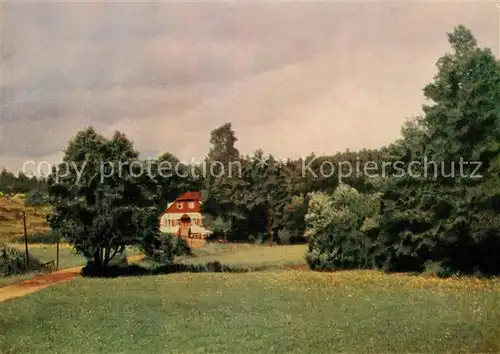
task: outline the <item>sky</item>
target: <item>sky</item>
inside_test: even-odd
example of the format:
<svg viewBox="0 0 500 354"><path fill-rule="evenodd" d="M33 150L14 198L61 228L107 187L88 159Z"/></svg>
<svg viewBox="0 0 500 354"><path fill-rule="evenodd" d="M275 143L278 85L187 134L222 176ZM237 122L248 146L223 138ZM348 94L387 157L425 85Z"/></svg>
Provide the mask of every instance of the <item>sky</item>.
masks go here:
<svg viewBox="0 0 500 354"><path fill-rule="evenodd" d="M184 161L199 161L209 150L210 131L230 121L238 139L236 146L242 153L250 153L261 148L267 153L294 158L311 154L331 154L348 149L379 148L397 139L404 119L420 114L424 98L421 90L435 76L437 59L450 50L446 33L461 23L471 29L481 46L490 48L498 55L500 10L492 0L482 2L418 1L366 2L189 2L84 2L4 3L1 8L1 74L0 166L18 172L26 161L58 163L69 140L79 131L91 125L107 137L117 130L125 133L144 157L156 157L167 150Z"/></svg>

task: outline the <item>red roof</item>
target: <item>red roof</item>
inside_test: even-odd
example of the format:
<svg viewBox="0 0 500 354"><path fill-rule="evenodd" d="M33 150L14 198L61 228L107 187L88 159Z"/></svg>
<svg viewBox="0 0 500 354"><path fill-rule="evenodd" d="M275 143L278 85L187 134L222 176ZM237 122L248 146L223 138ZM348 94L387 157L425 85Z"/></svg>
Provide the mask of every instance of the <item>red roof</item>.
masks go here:
<svg viewBox="0 0 500 354"><path fill-rule="evenodd" d="M197 191L191 191L184 193L184 194L176 199L176 201L189 201L200 200L201 198L201 192Z"/></svg>
<svg viewBox="0 0 500 354"><path fill-rule="evenodd" d="M187 192L182 195L176 199L174 203L168 208L167 207L166 213L174 213L176 214L181 213L200 212L200 205L201 193L197 191ZM192 203L184 203L186 202L194 202Z"/></svg>

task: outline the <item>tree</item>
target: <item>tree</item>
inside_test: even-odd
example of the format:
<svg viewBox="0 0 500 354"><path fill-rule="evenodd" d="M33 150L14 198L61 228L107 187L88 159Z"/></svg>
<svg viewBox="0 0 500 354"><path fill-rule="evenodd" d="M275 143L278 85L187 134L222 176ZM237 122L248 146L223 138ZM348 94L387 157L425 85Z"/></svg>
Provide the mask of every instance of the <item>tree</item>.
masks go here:
<svg viewBox="0 0 500 354"><path fill-rule="evenodd" d="M213 130L210 135L210 142L212 146L207 156L205 163L208 174L204 180L205 184L202 193L202 212L208 216L204 223L206 228L213 229L212 221L219 219L224 220L224 223L234 228L236 220L244 218L243 213L236 205L235 198L237 198L235 193L237 186L241 181L236 173L241 171L233 171L234 168L239 168L242 161L238 151L235 146L237 139L230 123L225 124ZM232 234L232 230L227 230L225 235Z"/></svg>
<svg viewBox="0 0 500 354"><path fill-rule="evenodd" d="M177 157L170 153L164 153L156 160L151 160L147 162L151 166L152 176L159 185L161 189L161 198L164 204L166 205L187 191L200 190L204 184L204 178L202 174L198 169L197 166L184 164Z"/></svg>
<svg viewBox="0 0 500 354"><path fill-rule="evenodd" d="M235 146L237 139L234 131L232 127L231 123L226 123L218 128L214 129L211 133L210 143L212 144L212 148L210 150L208 154L208 161L211 163L215 162L219 162L223 164L223 166L227 168L231 162L238 161L239 159L239 152Z"/></svg>
<svg viewBox="0 0 500 354"><path fill-rule="evenodd" d="M407 148L405 152L399 149L399 159L422 162L422 167L416 171L419 175L392 179L384 190L378 250L375 256L379 266L392 270L423 270L427 262L438 262L445 268L463 272L500 272L500 266L497 259L500 250L500 189L499 185L500 127L500 65L489 49L478 48L475 38L470 31L463 26L458 26L447 36L454 52L446 54L437 61L438 72L433 81L424 88L424 96L435 103L423 107L424 115L413 129L407 129L401 145ZM472 177L473 172L483 175L480 179ZM417 155L416 147L422 150Z"/></svg>
<svg viewBox="0 0 500 354"><path fill-rule="evenodd" d="M25 205L33 207L35 215L37 214L37 208L39 208L47 204L48 198L48 196L43 192L39 190L35 189L28 192L25 199Z"/></svg>
<svg viewBox="0 0 500 354"><path fill-rule="evenodd" d="M47 218L53 230L57 231L96 267L101 268L107 266L115 256L123 253L127 245L140 245L147 253L151 251L159 237L159 216L161 212L161 190L159 185L145 173L146 164L138 159L138 152L133 149L132 142L122 133L116 132L111 139L106 139L91 127L78 133L65 150L63 161L74 167L61 176L54 173L49 176L49 194L54 213Z"/></svg>
<svg viewBox="0 0 500 354"><path fill-rule="evenodd" d="M252 158L252 163L250 169L245 176L247 179L247 185L244 190L247 192L245 200L250 210L262 210L266 220L266 232L270 247L274 241L279 230L284 227L285 208L291 200L291 186L284 166L271 155L266 160L262 151L257 151Z"/></svg>
<svg viewBox="0 0 500 354"><path fill-rule="evenodd" d="M370 240L363 234L362 229L368 219L377 214L379 210L378 195L369 195L361 193L349 186L342 183L337 188L332 195L322 192L314 192L310 194L309 208L305 218L307 227L306 234L308 241L308 251L306 255L306 259L311 269L322 270L361 268L372 267L370 253L372 245Z"/></svg>
<svg viewBox="0 0 500 354"><path fill-rule="evenodd" d="M220 235L224 236L224 241L228 242L227 241L227 234L231 231L232 225L231 218L224 218L221 216L219 216L212 221L210 225L211 225L212 232L216 235Z"/></svg>

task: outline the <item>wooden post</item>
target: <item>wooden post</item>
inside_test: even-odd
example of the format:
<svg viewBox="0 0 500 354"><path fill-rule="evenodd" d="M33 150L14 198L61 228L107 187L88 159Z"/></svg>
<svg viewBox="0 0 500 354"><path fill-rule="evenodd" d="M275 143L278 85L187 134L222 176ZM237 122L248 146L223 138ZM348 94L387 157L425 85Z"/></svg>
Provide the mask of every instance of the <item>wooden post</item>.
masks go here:
<svg viewBox="0 0 500 354"><path fill-rule="evenodd" d="M29 269L29 261L28 242L27 231L26 218L26 214L25 210L23 210L22 215L23 215L24 233L25 246L26 262L26 268Z"/></svg>
<svg viewBox="0 0 500 354"><path fill-rule="evenodd" d="M60 237L58 234L56 249L57 254L56 255L56 270L59 270L59 258L60 242Z"/></svg>

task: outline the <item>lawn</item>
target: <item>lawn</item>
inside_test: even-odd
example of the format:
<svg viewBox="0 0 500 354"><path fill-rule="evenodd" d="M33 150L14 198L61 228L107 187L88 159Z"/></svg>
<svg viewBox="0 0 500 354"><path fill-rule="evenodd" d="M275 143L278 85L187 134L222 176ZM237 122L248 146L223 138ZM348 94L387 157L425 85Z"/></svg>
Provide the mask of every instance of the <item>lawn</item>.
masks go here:
<svg viewBox="0 0 500 354"><path fill-rule="evenodd" d="M0 352L33 353L252 353L277 353L390 352L498 352L500 348L500 280L442 279L400 275L388 275L373 271L361 271L326 273L285 269L282 264L293 263L292 253L296 263L302 262L297 246L258 247L244 246L232 251L227 247L196 251L200 256L190 260L195 263L215 258L225 264L276 265L278 269L251 273L180 273L167 275L105 279L78 279L68 284L61 284L24 298L0 302ZM277 259L284 255L287 259L281 262ZM262 256L260 260L251 259L256 255Z"/></svg>
<svg viewBox="0 0 500 354"><path fill-rule="evenodd" d="M192 250L196 257L183 257L178 259L179 262L197 264L218 261L224 264L233 266L254 267L270 267L275 268L296 265L305 265L305 259L306 245L298 245L276 246L270 247L266 245L234 244L210 244L202 248Z"/></svg>

